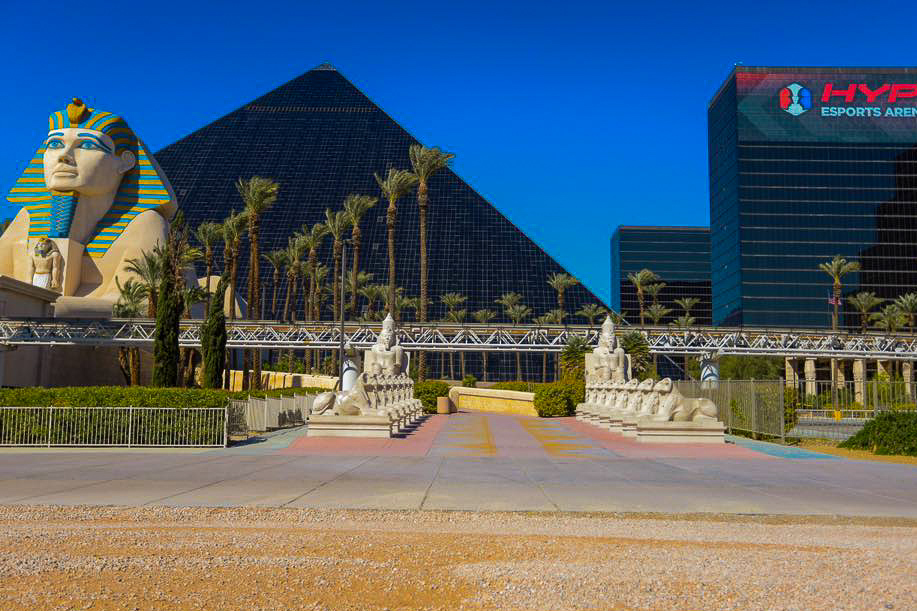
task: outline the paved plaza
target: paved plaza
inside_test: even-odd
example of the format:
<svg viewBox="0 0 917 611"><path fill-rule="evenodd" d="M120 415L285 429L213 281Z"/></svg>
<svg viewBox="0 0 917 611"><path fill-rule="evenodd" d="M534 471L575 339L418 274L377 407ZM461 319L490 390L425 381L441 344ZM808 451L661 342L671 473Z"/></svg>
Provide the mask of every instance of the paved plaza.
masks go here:
<svg viewBox="0 0 917 611"><path fill-rule="evenodd" d="M226 449L210 450L173 449L23 448L0 450L0 504L43 505L95 505L236 507L245 506L342 509L399 509L725 513L876 516L917 518L917 467L853 460L734 437L726 445L682 444L660 445L642 444L571 419L546 419L483 413L432 416L404 437L389 439L306 438L304 427L275 432Z"/></svg>

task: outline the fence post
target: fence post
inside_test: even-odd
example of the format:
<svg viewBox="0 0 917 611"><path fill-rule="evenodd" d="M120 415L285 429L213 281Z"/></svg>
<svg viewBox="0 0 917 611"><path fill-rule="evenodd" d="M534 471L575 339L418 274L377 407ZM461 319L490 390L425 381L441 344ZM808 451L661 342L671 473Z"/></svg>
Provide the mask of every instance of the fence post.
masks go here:
<svg viewBox="0 0 917 611"><path fill-rule="evenodd" d="M53 406L48 406L48 424L47 443L47 447L51 447L51 432L53 421Z"/></svg>
<svg viewBox="0 0 917 611"><path fill-rule="evenodd" d="M785 435L785 408L786 410L785 402L786 388L778 383L778 399L779 413L780 435L781 444L786 444Z"/></svg>
<svg viewBox="0 0 917 611"><path fill-rule="evenodd" d="M879 411L880 407L879 405L878 386L878 374L873 381L873 407L874 415L875 417L875 412Z"/></svg>
<svg viewBox="0 0 917 611"><path fill-rule="evenodd" d="M224 426L223 447L225 448L228 444L228 429L229 407L228 403L224 408Z"/></svg>
<svg viewBox="0 0 917 611"><path fill-rule="evenodd" d="M132 417L133 407L132 404L129 408L128 434L128 448L132 447Z"/></svg>
<svg viewBox="0 0 917 611"><path fill-rule="evenodd" d="M726 383L726 404L727 426L727 430L730 435L732 433L732 429L731 425L732 421L732 412L731 397L732 393L731 390L733 381L729 379Z"/></svg>
<svg viewBox="0 0 917 611"><path fill-rule="evenodd" d="M757 409L757 396L755 385L755 379L751 377L751 425L753 433L758 433L759 423Z"/></svg>

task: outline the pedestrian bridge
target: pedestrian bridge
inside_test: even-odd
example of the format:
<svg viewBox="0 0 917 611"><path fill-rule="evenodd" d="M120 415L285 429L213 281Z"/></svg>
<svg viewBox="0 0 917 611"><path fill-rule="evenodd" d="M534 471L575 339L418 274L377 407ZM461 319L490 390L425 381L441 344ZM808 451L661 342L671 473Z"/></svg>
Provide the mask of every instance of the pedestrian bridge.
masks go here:
<svg viewBox="0 0 917 611"><path fill-rule="evenodd" d="M646 326L618 328L618 336L636 330L646 337L651 353L663 355L721 356L726 355L763 355L806 358L917 360L917 334L905 333L891 335L879 332L853 333L826 330L708 327L675 328ZM405 349L426 351L549 352L560 352L572 336L578 336L595 346L600 330L598 325L535 325L416 323L405 322L398 330L399 341ZM78 320L1 318L0 323L0 345L104 345L109 346L152 345L156 321L146 319ZM273 321L227 322L228 348L295 349L333 349L340 345L341 339L360 350L375 344L382 323L347 322L342 325L329 322L284 323ZM182 346L200 346L202 320L186 320L181 323L179 341Z"/></svg>

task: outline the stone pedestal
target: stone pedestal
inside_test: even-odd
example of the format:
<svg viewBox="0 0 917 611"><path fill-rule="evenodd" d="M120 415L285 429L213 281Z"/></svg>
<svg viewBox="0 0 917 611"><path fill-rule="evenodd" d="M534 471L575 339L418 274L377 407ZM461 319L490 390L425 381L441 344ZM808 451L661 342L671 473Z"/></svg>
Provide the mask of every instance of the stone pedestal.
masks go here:
<svg viewBox="0 0 917 611"><path fill-rule="evenodd" d="M797 389L799 385L799 361L795 358L787 357L785 360L785 384L787 388Z"/></svg>
<svg viewBox="0 0 917 611"><path fill-rule="evenodd" d="M351 437L374 438L389 438L392 434L393 423L388 416L358 416L314 415L309 418L307 430L307 437Z"/></svg>
<svg viewBox="0 0 917 611"><path fill-rule="evenodd" d="M0 347L0 386L51 386L50 347L42 346L14 346L7 349ZM6 276L0 276L0 317L23 317L44 318L49 316L53 302L59 295L55 292L34 286L28 283Z"/></svg>
<svg viewBox="0 0 917 611"><path fill-rule="evenodd" d="M813 396L817 394L816 375L816 360L813 358L806 358L804 364L805 386L805 394L808 396Z"/></svg>
<svg viewBox="0 0 917 611"><path fill-rule="evenodd" d="M909 397L913 395L912 391L913 375L913 361L903 361L901 364L902 375L904 382L906 392Z"/></svg>
<svg viewBox="0 0 917 611"><path fill-rule="evenodd" d="M709 421L685 422L659 422L641 421L637 422L636 437L637 441L643 443L708 443L721 444L725 443L725 426L721 421Z"/></svg>
<svg viewBox="0 0 917 611"><path fill-rule="evenodd" d="M866 366L865 360L861 359L857 359L853 361L853 374L855 401L864 406L865 394Z"/></svg>
<svg viewBox="0 0 917 611"><path fill-rule="evenodd" d="M845 366L846 362L838 359L832 359L831 364L833 371L833 377L836 389L843 390L845 386L846 378Z"/></svg>

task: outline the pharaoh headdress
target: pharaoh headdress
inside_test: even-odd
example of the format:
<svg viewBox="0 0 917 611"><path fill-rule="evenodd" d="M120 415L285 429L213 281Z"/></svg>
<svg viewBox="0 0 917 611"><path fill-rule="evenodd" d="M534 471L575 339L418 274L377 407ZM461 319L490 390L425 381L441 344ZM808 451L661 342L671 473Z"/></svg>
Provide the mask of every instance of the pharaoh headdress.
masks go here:
<svg viewBox="0 0 917 611"><path fill-rule="evenodd" d="M86 247L86 253L93 257L103 256L133 218L147 210L155 210L169 220L176 210L175 197L165 176L144 145L122 118L109 112L89 108L75 97L64 111L54 112L49 118L49 131L67 128L86 128L104 133L112 139L115 145L114 154L118 155L129 150L136 156L136 165L124 175L111 207L98 224ZM44 182L43 157L46 149L43 144L33 156L21 176L10 190L6 198L11 204L24 206L28 212L30 221L28 237L68 237L77 195L72 192L50 191Z"/></svg>

